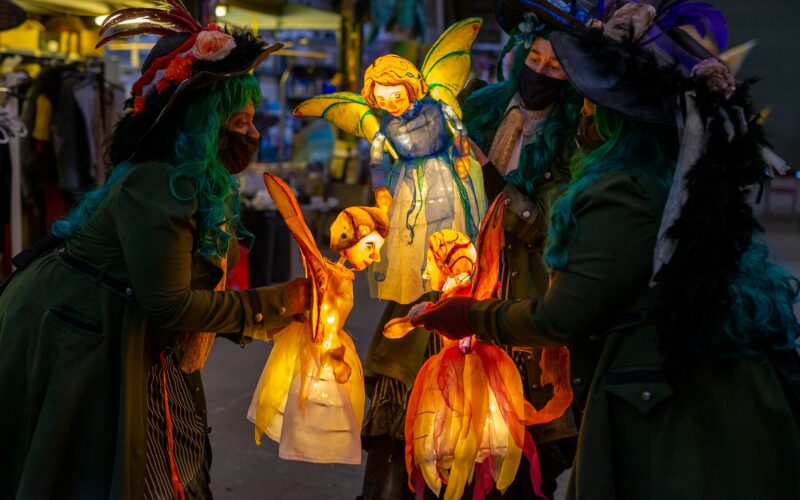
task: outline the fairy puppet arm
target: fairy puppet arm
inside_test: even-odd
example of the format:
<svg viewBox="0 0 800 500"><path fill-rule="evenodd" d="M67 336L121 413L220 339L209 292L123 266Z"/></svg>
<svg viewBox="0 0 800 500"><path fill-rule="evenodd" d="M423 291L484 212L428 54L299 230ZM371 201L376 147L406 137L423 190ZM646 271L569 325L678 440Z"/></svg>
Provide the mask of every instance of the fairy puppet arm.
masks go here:
<svg viewBox="0 0 800 500"><path fill-rule="evenodd" d="M469 175L470 163L469 156L470 152L468 132L461 119L453 108L446 103L442 102L442 110L449 129L453 137L453 141L456 151L456 155L454 163L454 167L460 178L464 179Z"/></svg>
<svg viewBox="0 0 800 500"><path fill-rule="evenodd" d="M388 213L393 197L386 186L385 173L382 163L384 152L389 141L383 132L378 131L372 139L370 153L370 173L372 185L375 195L377 205L386 212Z"/></svg>

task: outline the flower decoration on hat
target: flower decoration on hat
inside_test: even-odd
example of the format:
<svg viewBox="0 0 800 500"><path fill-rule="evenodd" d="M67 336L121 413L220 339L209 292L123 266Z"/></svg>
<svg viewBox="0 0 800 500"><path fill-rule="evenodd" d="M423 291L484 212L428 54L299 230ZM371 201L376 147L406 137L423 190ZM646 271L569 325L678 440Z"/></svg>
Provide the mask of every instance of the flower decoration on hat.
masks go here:
<svg viewBox="0 0 800 500"><path fill-rule="evenodd" d="M133 84L133 113L138 114L145 108L152 95L165 93L170 89L181 91L195 84L181 85L188 81L195 82L199 73L212 73L218 77L228 77L248 71L268 53L281 48L280 44L269 46L256 37L244 38L240 35L230 34L214 24L203 26L195 20L180 0L162 0L156 8L126 8L111 14L104 22L99 33L101 37L97 48L114 40L141 34L149 34L161 36L143 65L141 77ZM232 67L234 63L242 67ZM236 51L236 57L231 56Z"/></svg>
<svg viewBox="0 0 800 500"><path fill-rule="evenodd" d="M524 15L523 21L518 26L518 32L515 36L515 45L521 45L528 50L539 35L547 28L547 24L542 21L532 12L529 12Z"/></svg>

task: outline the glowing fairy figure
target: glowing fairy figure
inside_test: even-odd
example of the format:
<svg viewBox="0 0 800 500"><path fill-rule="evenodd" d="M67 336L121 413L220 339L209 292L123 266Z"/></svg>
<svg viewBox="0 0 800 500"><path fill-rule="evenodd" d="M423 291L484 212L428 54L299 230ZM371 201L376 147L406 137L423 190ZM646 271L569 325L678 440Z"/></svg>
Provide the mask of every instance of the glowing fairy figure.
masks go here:
<svg viewBox="0 0 800 500"><path fill-rule="evenodd" d="M470 69L470 48L482 23L481 18L471 18L456 23L443 33L427 55L420 69L404 58L391 54L377 58L366 70L361 96L350 91L319 96L304 102L293 111L297 116L322 116L342 129L371 141L371 179L377 205L388 213L392 227L379 264L372 267L373 296L403 304L411 303L430 290L421 277L425 264L426 243L429 236L442 229L454 229L475 237L486 206L480 166L470 158L467 136L456 97L463 87ZM395 161L390 164L384 160L386 150ZM380 120L373 112L377 108L384 114Z"/></svg>
<svg viewBox="0 0 800 500"><path fill-rule="evenodd" d="M279 443L280 458L314 462L357 464L361 462L360 431L364 408L364 388L362 368L352 340L343 328L353 305L353 271L344 265L348 261L357 272L380 259L380 250L389 231L389 222L385 213L376 207L350 207L341 212L331 227L331 248L342 256L336 264L322 257L305 222L296 199L287 185L272 174L264 174L269 193L299 246L306 272L313 284L313 299L310 322L294 322L274 335L274 345L260 379L248 412L248 418L255 423L255 440L260 444L262 433Z"/></svg>
<svg viewBox="0 0 800 500"><path fill-rule="evenodd" d="M444 348L425 362L418 374L409 397L405 422L406 464L411 489L419 494L426 485L439 496L445 485L444 500L460 499L468 482L473 484L473 498L482 498L495 486L502 493L514 481L523 453L530 464L530 476L534 489L540 490L541 478L535 444L525 427L550 421L562 415L572 402L572 393L569 384L569 358L566 349L545 349L540 363L543 383L553 385L554 396L541 410L536 410L524 397L522 381L513 360L499 347L467 337L458 341L444 339ZM479 257L466 235L436 233L429 240L427 275L434 286L443 291L442 299L463 294L482 300L496 295L500 250L503 246L502 213L504 198L502 193L488 210L491 215L483 221L479 238ZM413 318L431 307L431 303L422 303L413 307L408 317L394 319L387 324L383 334L390 338L402 337L413 329Z"/></svg>

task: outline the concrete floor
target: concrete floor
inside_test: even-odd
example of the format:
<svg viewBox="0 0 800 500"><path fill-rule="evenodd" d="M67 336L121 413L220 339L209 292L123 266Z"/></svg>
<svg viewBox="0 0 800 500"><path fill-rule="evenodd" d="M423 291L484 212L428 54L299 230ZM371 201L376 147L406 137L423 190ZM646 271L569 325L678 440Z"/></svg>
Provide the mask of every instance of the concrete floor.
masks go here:
<svg viewBox="0 0 800 500"><path fill-rule="evenodd" d="M352 500L360 491L364 466L324 465L280 460L277 455L277 445L266 438L261 446L256 446L253 437L253 426L245 417L255 387L269 352L270 345L256 342L244 350L224 340L215 343L204 373L209 413L209 424L212 428L211 438L214 455L211 473L213 491L217 499L311 499ZM796 218L790 218L788 210L773 205L771 216L762 216L774 260L787 267L795 276L800 276L800 229ZM355 287L356 305L346 325L355 339L359 353L363 356L383 307L378 301L369 299L364 274L357 276Z"/></svg>

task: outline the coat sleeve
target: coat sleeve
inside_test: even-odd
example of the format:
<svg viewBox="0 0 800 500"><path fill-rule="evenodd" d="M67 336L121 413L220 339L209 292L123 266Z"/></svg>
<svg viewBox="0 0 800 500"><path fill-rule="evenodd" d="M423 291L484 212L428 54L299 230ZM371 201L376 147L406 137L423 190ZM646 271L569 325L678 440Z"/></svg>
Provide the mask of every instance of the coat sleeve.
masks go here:
<svg viewBox="0 0 800 500"><path fill-rule="evenodd" d="M569 261L565 269L554 276L544 298L522 301L483 300L470 310L471 323L479 336L494 342L522 346L542 347L571 344L603 331L610 327L617 313L635 300L637 294L646 289L652 266L652 254L661 214L655 213L653 201L631 175L615 173L602 178L577 197L574 203L574 213L578 226L576 238L567 248Z"/></svg>
<svg viewBox="0 0 800 500"><path fill-rule="evenodd" d="M194 219L197 205L193 187L187 179L175 183L175 190L182 200L172 195L169 188L170 166L163 164L139 165L123 182L117 201L117 230L136 301L143 309L149 318L165 329L187 331L205 331L219 333L239 333L253 338L255 331L283 326L291 321L287 299L280 287L264 287L246 291L219 291L191 289L193 249L196 226Z"/></svg>

